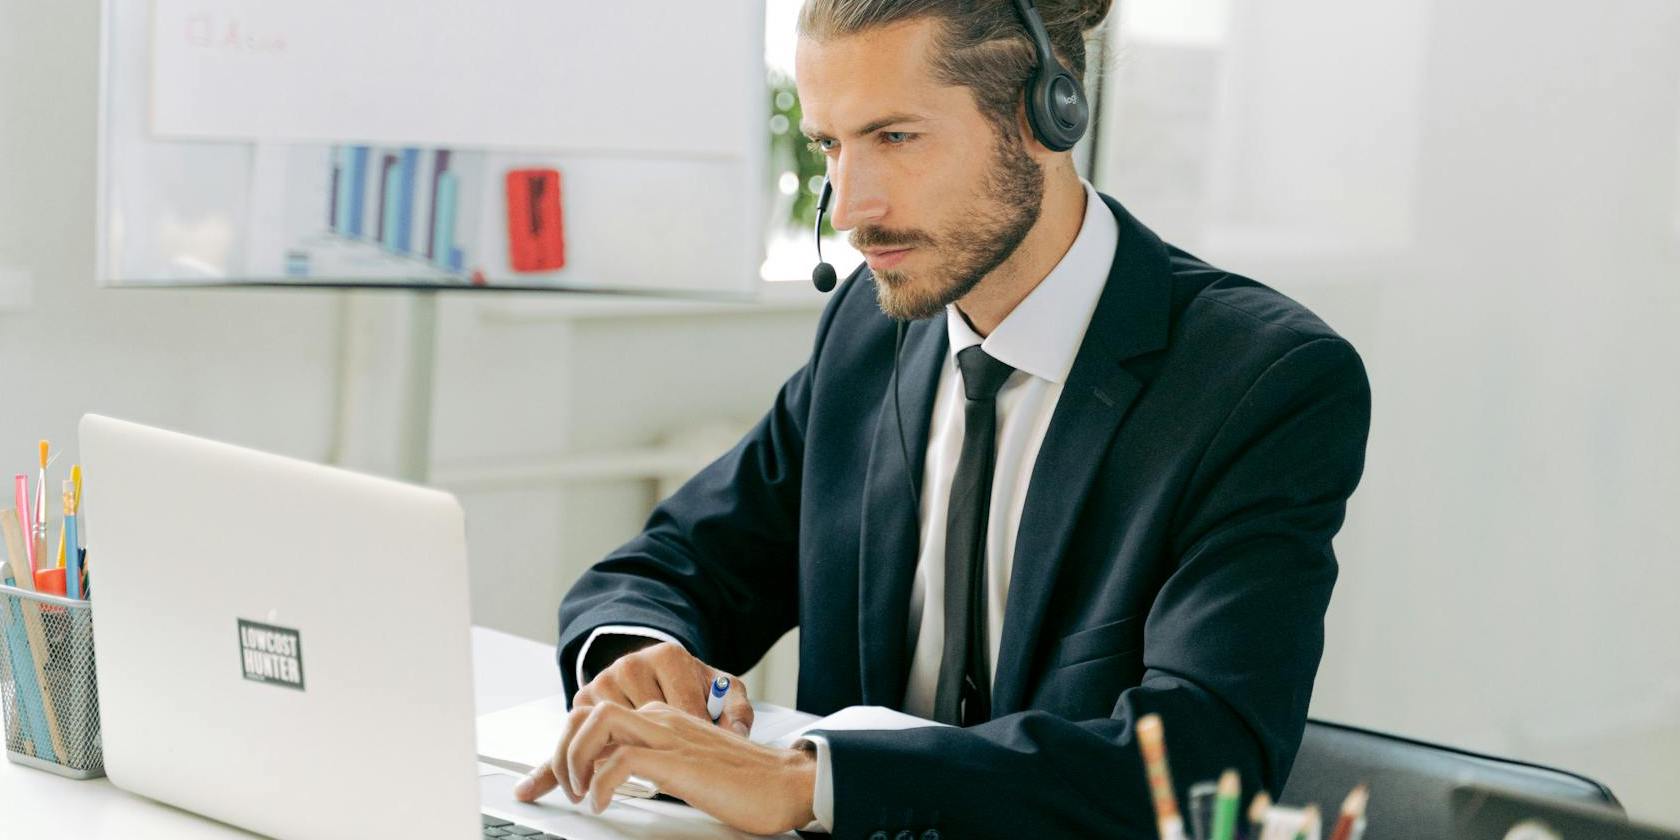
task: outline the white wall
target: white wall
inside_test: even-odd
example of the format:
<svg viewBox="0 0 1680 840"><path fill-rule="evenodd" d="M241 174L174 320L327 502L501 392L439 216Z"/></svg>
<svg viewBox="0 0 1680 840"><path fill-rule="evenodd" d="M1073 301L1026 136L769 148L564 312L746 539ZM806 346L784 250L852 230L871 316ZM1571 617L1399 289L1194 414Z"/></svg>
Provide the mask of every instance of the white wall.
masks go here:
<svg viewBox="0 0 1680 840"><path fill-rule="evenodd" d="M395 292L102 290L95 286L95 175L98 3L0 0L0 372L0 474L33 470L36 439L49 437L73 462L75 425L82 412L96 411L304 458L389 475L398 473L411 300ZM640 527L664 479L686 475L727 446L766 408L777 387L807 354L820 304L806 287L771 294L765 305L695 306L609 301L562 301L540 296L460 295L440 300L433 446L435 482L459 493L467 510L475 622L552 642L558 601L577 574ZM793 671L785 666L777 684L787 686Z"/></svg>
<svg viewBox="0 0 1680 840"><path fill-rule="evenodd" d="M339 348L334 297L238 292L111 292L94 289L95 106L97 94L97 2L52 3L9 0L0 6L0 270L26 273L31 280L30 302L0 309L0 367L6 387L0 393L0 470L8 474L33 467L32 440L46 436L62 447L73 443L75 423L82 412L94 410L208 434L317 460L327 457L333 445L333 376Z"/></svg>
<svg viewBox="0 0 1680 840"><path fill-rule="evenodd" d="M474 604L481 615L504 609L499 626L531 637L554 640L558 601L579 573L639 530L666 480L665 491L730 446L767 410L779 385L808 355L818 311L812 295L764 306L615 305L599 309L520 299L488 304L460 298L445 308L441 328L434 480L462 496L475 553Z"/></svg>
<svg viewBox="0 0 1680 840"><path fill-rule="evenodd" d="M1366 473L1337 546L1342 564L1313 714L1566 767L1606 781L1634 814L1680 826L1680 611L1674 609L1680 585L1680 440L1674 420L1680 410L1680 332L1680 6L1668 0L1616 0L1587 7L1555 0L1473 0L1345 4L1327 0L1271 0L1263 4L1221 3L1229 13L1212 37L1171 39L1124 27L1098 181L1169 238L1210 260L1279 287L1316 309L1360 348L1373 381L1374 415ZM1132 14L1170 7L1175 0L1136 0Z"/></svg>

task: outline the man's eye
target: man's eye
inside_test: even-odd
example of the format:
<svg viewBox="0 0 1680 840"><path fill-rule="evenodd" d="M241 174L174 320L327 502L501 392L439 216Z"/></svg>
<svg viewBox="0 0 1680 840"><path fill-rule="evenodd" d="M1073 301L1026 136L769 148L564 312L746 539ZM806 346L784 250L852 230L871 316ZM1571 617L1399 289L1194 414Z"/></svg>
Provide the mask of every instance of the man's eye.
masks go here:
<svg viewBox="0 0 1680 840"><path fill-rule="evenodd" d="M815 153L822 154L831 151L835 148L835 140L825 138L823 139L811 140L807 145L808 149Z"/></svg>
<svg viewBox="0 0 1680 840"><path fill-rule="evenodd" d="M883 132L881 136L884 141L890 144L898 145L910 141L914 136L912 133L899 131L897 132Z"/></svg>

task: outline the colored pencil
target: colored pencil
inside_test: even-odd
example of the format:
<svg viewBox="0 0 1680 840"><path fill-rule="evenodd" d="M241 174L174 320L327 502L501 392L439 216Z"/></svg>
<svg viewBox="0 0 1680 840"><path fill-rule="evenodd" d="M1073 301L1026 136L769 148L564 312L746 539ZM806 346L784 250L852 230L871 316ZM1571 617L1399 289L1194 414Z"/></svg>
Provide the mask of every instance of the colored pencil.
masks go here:
<svg viewBox="0 0 1680 840"><path fill-rule="evenodd" d="M1184 840L1184 824L1178 809L1167 758L1162 720L1158 714L1148 714L1141 718L1136 727L1137 735L1151 789L1160 840Z"/></svg>
<svg viewBox="0 0 1680 840"><path fill-rule="evenodd" d="M27 530L26 534L33 534L35 570L47 567L48 561L43 548L46 540L47 498L46 478L50 457L50 443L44 439L39 442L39 456L40 470L36 487L35 502L32 510L34 517L32 521L23 523Z"/></svg>
<svg viewBox="0 0 1680 840"><path fill-rule="evenodd" d="M38 690L39 706L48 730L49 743L36 743L38 755L44 749L51 754L38 756L57 763L59 756L67 756L62 739L44 661L51 651L46 639L38 607L21 599L16 602L26 634L27 646L32 649L31 662ZM20 559L23 555L23 537L16 510L0 511L0 532L8 548L17 588L29 592L35 591L33 573L23 567ZM18 669L14 666L14 678Z"/></svg>
<svg viewBox="0 0 1680 840"><path fill-rule="evenodd" d="M16 515L21 517L25 526L33 521L27 475L23 474L15 475ZM24 557L29 567L30 579L33 580L33 574L37 567L37 558L34 557L32 540L24 540Z"/></svg>
<svg viewBox="0 0 1680 840"><path fill-rule="evenodd" d="M1220 776L1214 806L1211 833L1211 840L1234 840L1238 814L1241 786L1240 777L1236 770L1228 769Z"/></svg>
<svg viewBox="0 0 1680 840"><path fill-rule="evenodd" d="M1248 837L1252 840L1258 840L1263 834L1266 816L1273 804L1269 794L1263 790L1256 794L1251 803L1247 816L1250 827Z"/></svg>
<svg viewBox="0 0 1680 840"><path fill-rule="evenodd" d="M60 544L60 557L65 559L66 596L73 599L81 599L80 572L80 553L76 546L77 538L77 513L73 482L66 479L63 483L62 497L64 514L64 531Z"/></svg>
<svg viewBox="0 0 1680 840"><path fill-rule="evenodd" d="M1357 824L1363 820L1368 803L1369 791L1367 785L1361 784L1353 789L1345 799L1338 819L1331 836L1331 840L1351 840Z"/></svg>

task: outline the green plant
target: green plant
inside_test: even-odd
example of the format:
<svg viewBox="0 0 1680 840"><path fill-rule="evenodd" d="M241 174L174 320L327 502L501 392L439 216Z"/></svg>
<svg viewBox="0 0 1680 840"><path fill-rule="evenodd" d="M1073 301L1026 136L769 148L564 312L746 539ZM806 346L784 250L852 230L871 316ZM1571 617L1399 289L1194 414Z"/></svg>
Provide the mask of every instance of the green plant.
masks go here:
<svg viewBox="0 0 1680 840"><path fill-rule="evenodd" d="M807 141L799 129L802 113L796 89L792 80L773 70L769 74L770 115L769 126L771 189L774 195L782 196L781 183L785 174L791 172L797 181L785 222L792 227L808 229L815 220L817 193L826 167L823 157L809 148ZM832 229L825 220L824 235L832 234ZM785 198L775 205L782 206Z"/></svg>

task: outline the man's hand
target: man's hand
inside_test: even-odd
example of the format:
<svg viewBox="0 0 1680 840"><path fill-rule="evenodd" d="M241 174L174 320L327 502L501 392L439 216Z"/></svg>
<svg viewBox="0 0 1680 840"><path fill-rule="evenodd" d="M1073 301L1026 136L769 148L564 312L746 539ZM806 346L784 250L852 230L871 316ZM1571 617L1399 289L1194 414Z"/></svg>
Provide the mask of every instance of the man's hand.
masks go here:
<svg viewBox="0 0 1680 840"><path fill-rule="evenodd" d="M766 747L665 703L655 702L633 709L611 701L591 706L580 723L574 718L569 745L563 746L549 766L549 778L557 773L574 804L586 796L597 814L610 803L614 790L632 774L656 783L660 789L738 829L757 834L773 834L805 826L814 819L812 811L816 758L808 751ZM529 802L541 795L536 782L541 770L515 788L516 797Z"/></svg>
<svg viewBox="0 0 1680 840"><path fill-rule="evenodd" d="M731 683L718 724L743 736L750 732L753 714L745 683L738 678L711 667L690 654L681 645L664 641L621 656L577 692L572 703L572 725L578 722L579 712L602 702L612 702L632 709L651 702L662 702L711 722L706 707L709 686L717 676L730 676Z"/></svg>
<svg viewBox="0 0 1680 840"><path fill-rule="evenodd" d="M549 765L538 769L515 792L523 801L532 801L561 785L573 803L581 801L584 789L568 785L576 771L568 769L575 738L593 708L604 703L631 710L650 703L662 703L690 715L705 726L714 727L705 705L710 684L716 676L724 675L688 653L681 645L667 642L652 645L620 657L575 694L567 727ZM744 681L732 677L721 717L715 724L744 738L750 731L753 713Z"/></svg>

